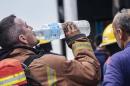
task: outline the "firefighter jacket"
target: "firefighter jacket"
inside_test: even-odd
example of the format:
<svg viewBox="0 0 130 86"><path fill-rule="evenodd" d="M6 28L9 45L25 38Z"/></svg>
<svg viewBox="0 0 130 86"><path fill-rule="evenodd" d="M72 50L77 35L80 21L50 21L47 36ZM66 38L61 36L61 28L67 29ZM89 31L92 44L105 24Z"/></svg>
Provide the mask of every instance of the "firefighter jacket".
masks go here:
<svg viewBox="0 0 130 86"><path fill-rule="evenodd" d="M32 76L44 86L97 86L98 83L100 78L100 66L98 60L96 59L89 41L85 38L82 38L75 40L72 45L72 47L71 47L75 57L73 60L66 60L68 59L64 56L53 54L45 54L39 58L33 60L29 66L30 71ZM25 48L16 48L8 55L10 58L14 58L19 60L22 62L23 62L30 56L28 55L36 54L35 52L29 49Z"/></svg>

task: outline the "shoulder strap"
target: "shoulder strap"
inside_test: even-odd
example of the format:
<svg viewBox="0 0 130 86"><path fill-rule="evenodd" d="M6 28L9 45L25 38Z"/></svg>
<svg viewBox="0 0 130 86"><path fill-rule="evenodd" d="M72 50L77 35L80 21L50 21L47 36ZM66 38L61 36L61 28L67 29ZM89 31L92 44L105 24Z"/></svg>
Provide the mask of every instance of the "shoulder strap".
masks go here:
<svg viewBox="0 0 130 86"><path fill-rule="evenodd" d="M37 80L31 75L30 70L28 67L33 60L41 57L43 55L37 54L39 55L31 55L22 63L25 73L28 83L27 86L42 86L38 80Z"/></svg>
<svg viewBox="0 0 130 86"><path fill-rule="evenodd" d="M45 53L41 53L36 55L31 55L22 63L25 64L27 66L29 66L31 62L35 59L40 58L42 56L46 54L49 54L60 55L55 53L49 52L43 52Z"/></svg>
<svg viewBox="0 0 130 86"><path fill-rule="evenodd" d="M23 63L27 66L29 66L31 62L35 59L39 58L43 55L37 54L39 55L30 55Z"/></svg>

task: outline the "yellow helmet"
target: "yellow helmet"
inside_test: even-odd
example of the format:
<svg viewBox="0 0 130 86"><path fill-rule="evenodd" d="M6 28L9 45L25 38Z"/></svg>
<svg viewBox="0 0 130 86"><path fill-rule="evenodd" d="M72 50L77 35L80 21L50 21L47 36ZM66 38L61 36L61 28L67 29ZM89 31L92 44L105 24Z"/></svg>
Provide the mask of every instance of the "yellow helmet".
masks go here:
<svg viewBox="0 0 130 86"><path fill-rule="evenodd" d="M50 42L48 40L38 39L39 40L39 44L45 44Z"/></svg>
<svg viewBox="0 0 130 86"><path fill-rule="evenodd" d="M112 24L109 24L105 29L103 33L102 43L100 45L101 47L107 45L111 44L116 42L116 39L113 32Z"/></svg>

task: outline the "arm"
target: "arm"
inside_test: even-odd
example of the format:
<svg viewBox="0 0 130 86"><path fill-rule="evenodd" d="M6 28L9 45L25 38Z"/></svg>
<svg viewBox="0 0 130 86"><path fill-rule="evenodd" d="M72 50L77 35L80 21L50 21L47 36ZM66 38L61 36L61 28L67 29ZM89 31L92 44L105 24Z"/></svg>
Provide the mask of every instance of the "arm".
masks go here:
<svg viewBox="0 0 130 86"><path fill-rule="evenodd" d="M64 30L65 32L66 38L70 41L67 41L67 42L69 46L72 50L74 54L75 58L75 59L70 61L66 60L64 56L55 55L51 54L48 54L43 56L38 59L37 59L32 62L30 67L31 71L31 72L35 78L43 83L43 81L45 81L49 80L47 79L48 75L46 74L50 74L55 77L57 78L52 78L56 80L51 80L53 84L53 82L54 81L54 83L57 82L57 84L66 82L67 86L68 86L69 82L71 83L71 86L96 86L98 83L100 75L100 67L98 62L92 50L91 44L90 43L86 36L76 36L81 33L79 31L75 26L72 25L74 24L68 24L68 22ZM52 69L51 70L51 72L47 73L48 68ZM44 82L46 83L48 82ZM59 86L61 86L60 84ZM77 37L74 37L75 36ZM71 40L72 39L74 40ZM41 71L38 71L39 70Z"/></svg>
<svg viewBox="0 0 130 86"><path fill-rule="evenodd" d="M92 49L91 45L87 37L83 36L84 35L79 35L80 34L81 34L77 27L70 23L67 23L65 28L64 29L67 40L67 43L68 45L72 50L74 54L75 58L75 60L69 61L67 61L65 66L66 71L65 72L68 78L75 80L76 82L84 84L93 86L97 85L98 82L100 78L100 68L99 63L95 57L95 56ZM78 35L80 36L78 38ZM68 40L69 38L69 42Z"/></svg>

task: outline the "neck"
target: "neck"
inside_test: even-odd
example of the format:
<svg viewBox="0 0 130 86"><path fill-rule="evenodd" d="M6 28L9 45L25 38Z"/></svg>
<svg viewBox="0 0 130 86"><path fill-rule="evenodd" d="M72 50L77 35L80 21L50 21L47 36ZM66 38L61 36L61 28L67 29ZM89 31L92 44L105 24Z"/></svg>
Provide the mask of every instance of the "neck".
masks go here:
<svg viewBox="0 0 130 86"><path fill-rule="evenodd" d="M124 47L126 47L127 43L130 42L130 35L128 38L124 43Z"/></svg>

